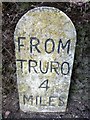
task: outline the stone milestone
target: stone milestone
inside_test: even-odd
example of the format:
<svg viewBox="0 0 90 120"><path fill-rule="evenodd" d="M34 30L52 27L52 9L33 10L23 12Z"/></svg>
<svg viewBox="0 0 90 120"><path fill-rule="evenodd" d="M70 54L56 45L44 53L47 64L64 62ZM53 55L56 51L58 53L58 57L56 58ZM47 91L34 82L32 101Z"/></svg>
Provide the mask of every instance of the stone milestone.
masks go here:
<svg viewBox="0 0 90 120"><path fill-rule="evenodd" d="M68 97L70 84L73 65L75 49L76 41L76 31L74 26L72 22L68 16L64 13L58 9L53 7L38 7L28 11L25 15L23 15L17 24L15 29L14 36L15 47L16 63L17 80L19 96L20 109L25 112L65 112L67 104Z"/></svg>

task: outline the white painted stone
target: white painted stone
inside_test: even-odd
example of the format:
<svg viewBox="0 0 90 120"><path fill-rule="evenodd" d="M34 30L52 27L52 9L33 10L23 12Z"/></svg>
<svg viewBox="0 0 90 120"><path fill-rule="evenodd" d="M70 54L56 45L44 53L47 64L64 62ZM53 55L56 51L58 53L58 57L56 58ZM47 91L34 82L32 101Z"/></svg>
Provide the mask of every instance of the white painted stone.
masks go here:
<svg viewBox="0 0 90 120"><path fill-rule="evenodd" d="M65 112L66 109L69 90L70 85L70 81L72 72L74 56L76 41L76 31L74 26L72 22L68 16L66 14L59 10L55 8L51 7L39 7L29 11L24 15L22 17L17 24L14 35L15 45L16 63L17 71L16 69L17 75L17 81L18 85L19 97L20 107L22 111L29 112ZM20 60L25 60L22 64L22 70L21 68L21 64ZM47 67L47 73L45 73L46 69ZM25 38L20 38L20 37L24 37ZM31 67L31 66L35 66L36 67ZM46 49L45 47L46 44ZM41 69L40 67L41 64Z"/></svg>

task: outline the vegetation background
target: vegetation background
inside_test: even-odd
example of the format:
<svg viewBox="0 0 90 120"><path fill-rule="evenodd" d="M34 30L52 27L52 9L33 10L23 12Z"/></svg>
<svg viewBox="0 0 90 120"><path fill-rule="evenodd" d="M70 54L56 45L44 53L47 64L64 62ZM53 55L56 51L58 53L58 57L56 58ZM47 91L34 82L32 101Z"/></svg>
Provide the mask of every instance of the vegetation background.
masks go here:
<svg viewBox="0 0 90 120"><path fill-rule="evenodd" d="M90 2L84 3L81 2L77 3L72 3L66 2L68 3L62 2L64 3L58 2L35 2L37 3L32 2L28 3L14 2L11 3L7 2L3 2L2 11L2 52L3 56L2 65L3 65L2 70L3 79L2 77L3 98L3 107L2 105L3 118L30 118L89 118L90 111L89 102L89 95L88 97L89 89L89 81L90 76L89 69L90 45ZM15 58L15 54L14 37L14 33L15 27L18 21L27 11L36 7L40 7L41 6L52 6L59 9L68 15L71 19L75 26L77 33L77 40L75 57L73 71L71 81L70 91L69 96L67 109L65 113L32 113L34 114L28 113L24 113L20 110L19 105L18 93L17 86L16 67Z"/></svg>

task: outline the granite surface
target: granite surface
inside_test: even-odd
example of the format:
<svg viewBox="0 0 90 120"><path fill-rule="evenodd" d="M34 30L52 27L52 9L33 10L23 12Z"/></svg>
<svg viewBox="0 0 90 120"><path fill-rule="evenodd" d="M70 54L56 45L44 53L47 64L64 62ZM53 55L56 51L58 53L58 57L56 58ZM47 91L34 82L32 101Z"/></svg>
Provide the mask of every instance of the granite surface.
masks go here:
<svg viewBox="0 0 90 120"><path fill-rule="evenodd" d="M76 31L74 26L72 22L68 16L66 14L59 10L53 7L38 7L36 8L31 10L24 14L19 21L16 26L14 34L15 48L16 61L17 73L17 78L19 97L20 107L22 111L25 111L30 112L28 111L37 112L65 112L66 109L69 90L72 71L74 58L75 47L76 41Z"/></svg>

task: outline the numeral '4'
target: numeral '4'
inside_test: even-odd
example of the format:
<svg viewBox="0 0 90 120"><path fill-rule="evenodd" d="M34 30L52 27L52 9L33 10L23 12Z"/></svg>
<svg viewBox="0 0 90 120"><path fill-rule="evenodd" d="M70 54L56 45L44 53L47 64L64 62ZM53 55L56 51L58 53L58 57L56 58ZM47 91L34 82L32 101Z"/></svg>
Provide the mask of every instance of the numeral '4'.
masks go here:
<svg viewBox="0 0 90 120"><path fill-rule="evenodd" d="M43 81L39 87L40 88L46 88L46 92L47 91L49 87L48 84L48 79L44 81L44 83Z"/></svg>

